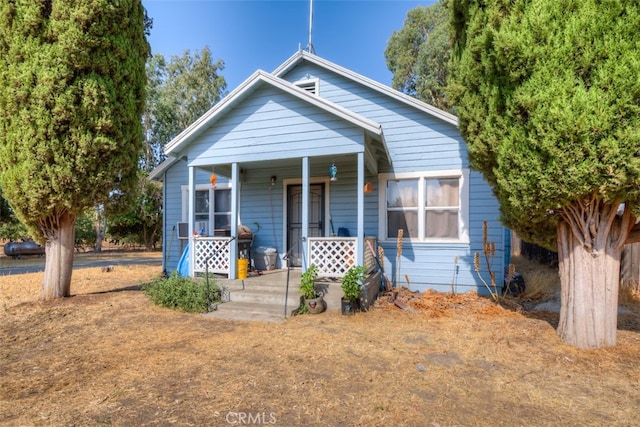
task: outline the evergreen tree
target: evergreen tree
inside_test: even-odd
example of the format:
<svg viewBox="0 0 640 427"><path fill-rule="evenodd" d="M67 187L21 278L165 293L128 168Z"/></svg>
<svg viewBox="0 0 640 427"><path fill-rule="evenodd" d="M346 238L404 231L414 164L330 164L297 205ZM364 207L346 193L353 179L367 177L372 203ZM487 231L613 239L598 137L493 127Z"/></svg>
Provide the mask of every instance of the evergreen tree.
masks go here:
<svg viewBox="0 0 640 427"><path fill-rule="evenodd" d="M637 218L640 198L640 10L634 2L619 0L493 0L482 2L451 0L452 22L455 40L449 93L456 106L462 133L467 143L472 167L482 172L499 199L504 223L526 239L556 249L559 255L562 302L558 332L566 343L586 348L615 345L616 337L620 259L623 245L631 240L631 233Z"/></svg>
<svg viewBox="0 0 640 427"><path fill-rule="evenodd" d="M221 58L214 62L210 47L205 47L199 52L191 53L188 49L180 56L172 56L168 63L163 56L158 54L151 56L146 67L148 86L147 106L143 118L145 137L145 149L141 164L143 169L149 172L165 159L163 150L165 145L180 132L201 116L220 100L226 93L226 80L218 73L225 68Z"/></svg>
<svg viewBox="0 0 640 427"><path fill-rule="evenodd" d="M147 174L142 170L139 175L138 185L132 193L134 202L121 207L117 201L109 207L115 211L109 214L109 220L108 233L110 237L122 242L144 245L147 250L153 250L162 236L162 220L163 216L162 205L162 184L148 179Z"/></svg>
<svg viewBox="0 0 640 427"><path fill-rule="evenodd" d="M145 62L150 51L144 32L148 29L144 8L140 0L13 0L0 3L0 187L16 213L35 239L46 244L45 275L40 297L45 299L69 296L74 249L74 225L77 217L88 207L106 202L113 189L123 192L136 183L137 165L142 142L141 116L144 110Z"/></svg>
<svg viewBox="0 0 640 427"><path fill-rule="evenodd" d="M402 29L392 34L384 51L388 69L393 73L392 87L396 89L446 111L452 111L452 106L448 101L445 94L448 72L448 64L451 52L448 9L444 0L441 0L428 7L420 6L408 12Z"/></svg>

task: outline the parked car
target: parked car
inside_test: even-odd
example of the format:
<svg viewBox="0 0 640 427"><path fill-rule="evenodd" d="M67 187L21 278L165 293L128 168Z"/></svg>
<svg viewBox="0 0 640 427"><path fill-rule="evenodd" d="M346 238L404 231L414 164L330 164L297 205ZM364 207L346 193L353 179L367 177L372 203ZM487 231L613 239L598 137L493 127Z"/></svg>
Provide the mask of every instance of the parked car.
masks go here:
<svg viewBox="0 0 640 427"><path fill-rule="evenodd" d="M5 255L9 256L16 259L23 255L37 255L41 256L45 254L45 248L35 242L31 241L25 241L21 242L9 242L4 245L4 251Z"/></svg>

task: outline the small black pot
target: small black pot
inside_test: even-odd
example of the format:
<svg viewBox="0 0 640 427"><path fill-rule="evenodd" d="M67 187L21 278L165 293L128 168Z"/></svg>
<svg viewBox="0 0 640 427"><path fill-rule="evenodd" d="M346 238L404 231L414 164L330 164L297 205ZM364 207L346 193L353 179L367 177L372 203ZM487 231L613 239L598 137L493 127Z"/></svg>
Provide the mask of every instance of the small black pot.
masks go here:
<svg viewBox="0 0 640 427"><path fill-rule="evenodd" d="M360 304L358 300L353 301L349 300L347 300L343 298L342 300L341 298L341 311L343 315L353 315L358 311L360 311Z"/></svg>

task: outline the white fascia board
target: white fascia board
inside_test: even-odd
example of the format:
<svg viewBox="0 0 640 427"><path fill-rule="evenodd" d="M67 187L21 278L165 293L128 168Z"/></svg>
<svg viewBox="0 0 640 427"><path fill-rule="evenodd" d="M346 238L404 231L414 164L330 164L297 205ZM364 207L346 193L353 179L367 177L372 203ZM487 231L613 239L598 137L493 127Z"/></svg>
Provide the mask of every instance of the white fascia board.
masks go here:
<svg viewBox="0 0 640 427"><path fill-rule="evenodd" d="M460 122L456 116L432 106L383 84L333 63L308 52L302 50L297 52L274 71L273 75L280 77L303 59L350 79L358 82L377 91L420 110L434 117L442 120L458 127Z"/></svg>
<svg viewBox="0 0 640 427"><path fill-rule="evenodd" d="M303 89L299 88L285 80L281 79L270 74L263 74L261 77L272 85L300 99L347 121L379 137L382 135L382 129L380 124L342 107L323 98L309 93Z"/></svg>
<svg viewBox="0 0 640 427"><path fill-rule="evenodd" d="M152 170L147 177L148 180L155 180L162 181L164 172L169 169L172 165L176 163L179 159L174 157L168 157Z"/></svg>
<svg viewBox="0 0 640 427"><path fill-rule="evenodd" d="M167 155L178 153L183 146L194 137L198 135L205 127L223 113L225 109L242 99L244 94L251 91L254 85L265 72L261 70L257 70L248 78L231 92L195 121L169 142L166 145L164 150Z"/></svg>
<svg viewBox="0 0 640 427"><path fill-rule="evenodd" d="M386 155L386 159L389 165L390 163L391 165L391 155L388 148L384 134L380 134L382 145L384 149Z"/></svg>
<svg viewBox="0 0 640 427"><path fill-rule="evenodd" d="M343 119L379 137L383 136L381 125L360 115L354 113L338 105L317 96L308 93L304 90L284 80L263 71L258 70L228 95L184 130L165 146L165 153L175 155L207 126L222 116L227 109L241 100L261 82L266 83Z"/></svg>

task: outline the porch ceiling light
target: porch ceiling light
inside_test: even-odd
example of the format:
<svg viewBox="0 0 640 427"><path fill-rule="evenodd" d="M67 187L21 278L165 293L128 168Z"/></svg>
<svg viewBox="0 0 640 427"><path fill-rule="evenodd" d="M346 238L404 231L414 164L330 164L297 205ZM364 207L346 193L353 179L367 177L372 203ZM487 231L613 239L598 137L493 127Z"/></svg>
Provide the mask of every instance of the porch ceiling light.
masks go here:
<svg viewBox="0 0 640 427"><path fill-rule="evenodd" d="M332 163L329 169L330 181L337 181L337 168L335 164L336 163Z"/></svg>

